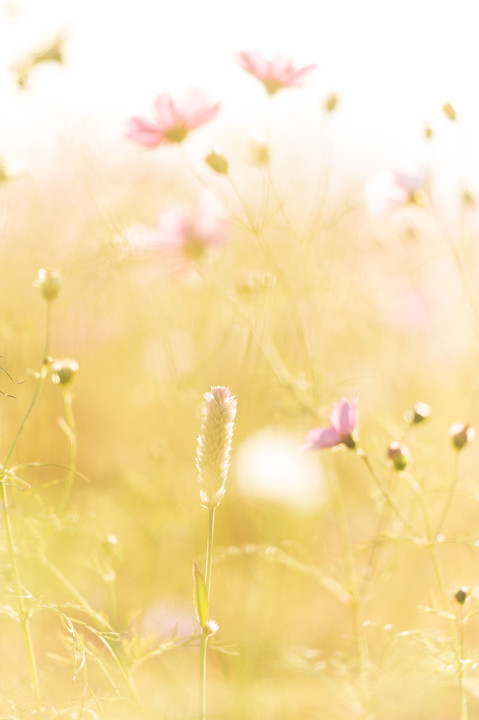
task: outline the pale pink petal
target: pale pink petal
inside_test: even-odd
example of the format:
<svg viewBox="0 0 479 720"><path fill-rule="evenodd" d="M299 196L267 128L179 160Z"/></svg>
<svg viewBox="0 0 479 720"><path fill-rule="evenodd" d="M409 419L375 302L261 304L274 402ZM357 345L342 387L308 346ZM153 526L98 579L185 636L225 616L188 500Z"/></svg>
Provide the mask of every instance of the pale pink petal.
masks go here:
<svg viewBox="0 0 479 720"><path fill-rule="evenodd" d="M247 72L255 76L259 79L262 80L269 77L269 63L262 57L258 51L252 50L250 51L243 51L235 53L235 57L240 66Z"/></svg>
<svg viewBox="0 0 479 720"><path fill-rule="evenodd" d="M330 416L330 421L331 427L335 429L340 435L347 435L349 431L343 429L348 426L349 414L349 405L346 399L343 397L339 402L335 404Z"/></svg>
<svg viewBox="0 0 479 720"><path fill-rule="evenodd" d="M218 113L220 106L220 102L213 103L204 92L197 88L191 88L185 96L177 104L177 116L190 131L212 119Z"/></svg>
<svg viewBox="0 0 479 720"><path fill-rule="evenodd" d="M317 69L318 65L316 64L311 64L292 71L289 75L287 82L288 87L297 87L301 85L304 77L306 75Z"/></svg>
<svg viewBox="0 0 479 720"><path fill-rule="evenodd" d="M342 443L342 437L331 427L329 428L316 428L309 431L302 449L306 450L330 448Z"/></svg>
<svg viewBox="0 0 479 720"><path fill-rule="evenodd" d="M287 78L293 70L293 61L291 57L283 54L277 53L273 57L269 63L269 77L279 80L283 80Z"/></svg>
<svg viewBox="0 0 479 720"><path fill-rule="evenodd" d="M224 210L222 206L212 194L204 192L201 197L197 208L194 220L194 231L197 237L201 237L205 239L205 244L212 246L218 246L224 244L226 240L228 224L224 215Z"/></svg>
<svg viewBox="0 0 479 720"><path fill-rule="evenodd" d="M410 169L396 169L392 171L395 183L401 188L411 194L425 186L427 182L429 173L427 168L423 166Z"/></svg>
<svg viewBox="0 0 479 720"><path fill-rule="evenodd" d="M380 214L402 206L408 203L409 199L409 193L395 182L393 174L388 171L380 174L370 179L367 184L365 190L365 197L368 210L373 214Z"/></svg>
<svg viewBox="0 0 479 720"><path fill-rule="evenodd" d="M352 397L351 402L349 406L349 434L352 434L357 427L359 419L358 414L358 395L356 391Z"/></svg>
<svg viewBox="0 0 479 720"><path fill-rule="evenodd" d="M357 422L357 395L355 394L352 399L351 404L343 397L339 402L334 405L330 418L331 427L342 437L346 437L354 432Z"/></svg>
<svg viewBox="0 0 479 720"><path fill-rule="evenodd" d="M158 126L165 130L166 130L177 124L178 120L174 102L170 96L166 93L162 93L155 98L154 103L153 102Z"/></svg>
<svg viewBox="0 0 479 720"><path fill-rule="evenodd" d="M190 219L188 210L184 204L174 204L163 212L157 219L156 226L158 235L161 239L161 243L164 248L181 249L190 231Z"/></svg>
<svg viewBox="0 0 479 720"><path fill-rule="evenodd" d="M137 144L146 147L155 147L161 144L164 140L163 134L159 128L152 123L140 117L135 116L128 119L127 126L126 137Z"/></svg>
<svg viewBox="0 0 479 720"><path fill-rule="evenodd" d="M244 51L235 53L236 59L242 68L262 82L265 86L269 94L273 94L282 88L300 86L303 77L317 67L315 64L306 66L302 68L295 68L291 57L280 53L275 54L269 62L256 51Z"/></svg>

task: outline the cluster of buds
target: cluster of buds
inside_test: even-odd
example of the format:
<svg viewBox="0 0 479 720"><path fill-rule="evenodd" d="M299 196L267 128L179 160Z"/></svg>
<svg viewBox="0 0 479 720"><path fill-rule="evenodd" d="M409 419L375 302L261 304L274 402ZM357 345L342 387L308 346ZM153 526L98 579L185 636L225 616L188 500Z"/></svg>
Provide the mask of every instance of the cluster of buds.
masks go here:
<svg viewBox="0 0 479 720"><path fill-rule="evenodd" d="M224 496L230 461L231 446L236 408L236 400L227 387L219 386L213 386L209 392L205 393L201 428L197 443L196 462L201 501L204 507L211 509L216 507Z"/></svg>

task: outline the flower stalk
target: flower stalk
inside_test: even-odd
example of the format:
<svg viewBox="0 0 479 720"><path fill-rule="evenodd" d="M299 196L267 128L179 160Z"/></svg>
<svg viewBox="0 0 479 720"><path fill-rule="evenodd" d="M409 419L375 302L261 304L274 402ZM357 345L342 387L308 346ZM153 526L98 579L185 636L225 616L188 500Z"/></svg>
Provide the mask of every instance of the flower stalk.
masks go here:
<svg viewBox="0 0 479 720"><path fill-rule="evenodd" d="M206 663L208 638L217 630L216 622L208 618L211 583L215 511L224 496L229 468L232 436L236 411L236 400L227 387L217 386L205 394L201 428L197 444L196 463L202 504L208 511L208 529L206 559L206 570L204 578L195 563L193 571L195 587L194 598L195 608L201 628L200 653L200 720L206 720Z"/></svg>

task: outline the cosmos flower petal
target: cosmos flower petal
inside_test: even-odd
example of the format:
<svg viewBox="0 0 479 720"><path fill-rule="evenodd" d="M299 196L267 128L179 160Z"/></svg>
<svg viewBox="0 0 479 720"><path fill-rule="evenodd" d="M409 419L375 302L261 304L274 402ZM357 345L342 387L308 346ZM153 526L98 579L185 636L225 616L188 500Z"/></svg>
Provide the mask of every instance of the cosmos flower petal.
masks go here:
<svg viewBox="0 0 479 720"><path fill-rule="evenodd" d="M308 450L317 449L324 449L333 447L341 443L342 439L338 432L334 428L328 427L330 428L316 428L309 431L302 449Z"/></svg>
<svg viewBox="0 0 479 720"><path fill-rule="evenodd" d="M127 124L126 137L130 140L139 145L145 147L156 147L163 142L163 135L160 129L152 123L142 118L134 116L130 118Z"/></svg>
<svg viewBox="0 0 479 720"><path fill-rule="evenodd" d="M178 120L174 103L171 97L166 93L162 93L156 97L153 103L157 125L166 129L170 128L176 124Z"/></svg>
<svg viewBox="0 0 479 720"><path fill-rule="evenodd" d="M155 147L161 144L174 143L181 143L187 137L189 132L206 123L214 117L219 111L220 103L213 103L204 92L197 88L192 88L181 98L175 101L168 93L163 93L157 96L154 101L154 120L150 121L136 116L131 118L128 123L127 137L138 144L148 147Z"/></svg>
<svg viewBox="0 0 479 720"><path fill-rule="evenodd" d="M295 68L291 57L283 54L278 53L273 56L271 60L267 60L256 50L236 52L235 57L239 65L247 72L252 75L263 84L268 93L272 95L282 88L300 87L304 76L316 68L315 64L306 66L299 68Z"/></svg>

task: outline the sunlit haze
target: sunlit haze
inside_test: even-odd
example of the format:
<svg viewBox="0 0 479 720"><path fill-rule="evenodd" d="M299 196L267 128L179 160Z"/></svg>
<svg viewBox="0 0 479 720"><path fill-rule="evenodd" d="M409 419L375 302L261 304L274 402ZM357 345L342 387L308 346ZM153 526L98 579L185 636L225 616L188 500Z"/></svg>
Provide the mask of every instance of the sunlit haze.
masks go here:
<svg viewBox="0 0 479 720"><path fill-rule="evenodd" d="M478 182L477 171L469 162L478 149L479 105L475 91L479 53L470 0L460 0L454 4L429 1L338 0L334 2L249 0L236 4L214 0L156 3L146 0L133 2L42 0L27 2L8 0L1 5L0 48L0 95L2 99L0 153L28 166L60 138L62 142L80 133L109 142L121 152L125 119L136 112L146 112L158 92L179 90L198 84L224 103L217 128L245 123L247 131L262 131L262 90L234 63L233 50L255 48L267 54L282 52L292 54L299 63L317 62L319 67L307 88L297 95L291 110L291 98L275 98L277 119L296 122L298 113L312 116L330 91L338 92L342 101L334 120L335 155L352 166L387 165L406 155L413 157L424 154L423 125L428 121L437 134L432 155L466 182ZM33 70L29 90L19 91L9 67L26 53L47 43L59 32L65 33L65 65L46 64ZM450 127L440 111L445 102L452 102L459 115L458 127Z"/></svg>

